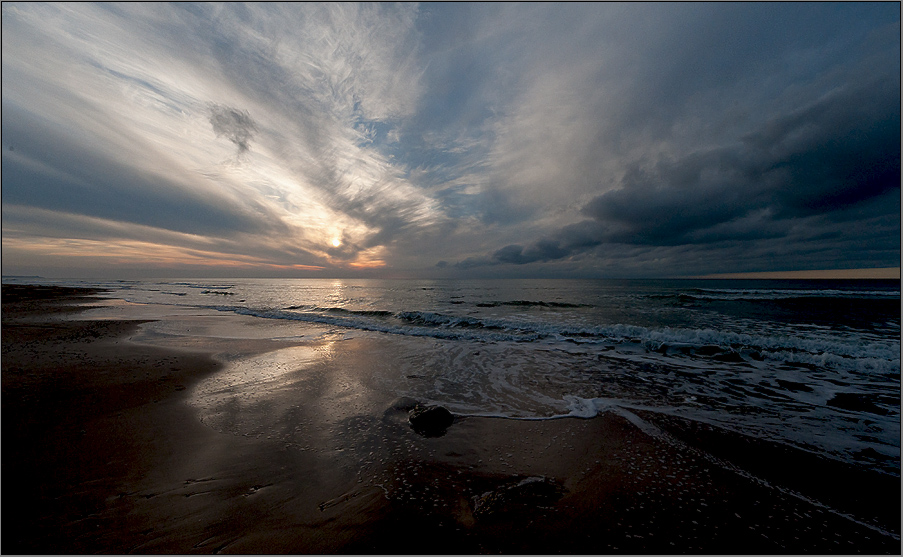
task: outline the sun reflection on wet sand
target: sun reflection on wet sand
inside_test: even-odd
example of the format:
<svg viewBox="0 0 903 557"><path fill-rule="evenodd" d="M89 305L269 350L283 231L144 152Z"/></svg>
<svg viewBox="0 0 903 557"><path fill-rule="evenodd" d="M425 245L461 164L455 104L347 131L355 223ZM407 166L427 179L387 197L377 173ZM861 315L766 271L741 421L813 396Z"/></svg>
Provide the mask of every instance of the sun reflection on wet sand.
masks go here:
<svg viewBox="0 0 903 557"><path fill-rule="evenodd" d="M305 378L302 372L319 358L324 357L331 350L331 342L313 346L295 346L252 356L231 363L226 370L198 383L192 403L203 407L212 406L216 407L228 401L232 401L251 406L293 386L303 386Z"/></svg>
<svg viewBox="0 0 903 557"><path fill-rule="evenodd" d="M321 344L296 346L241 358L230 362L224 370L209 377L197 384L188 399L189 404L197 409L200 421L218 432L230 435L277 440L299 451L311 451L325 445L324 430L320 418L305 402L318 390L318 375L315 364L329 358L330 342Z"/></svg>
<svg viewBox="0 0 903 557"><path fill-rule="evenodd" d="M371 379L374 366L361 361L355 366L356 355L365 358L367 350L360 350L359 341L352 340L325 340L243 357L230 361L224 370L205 379L196 386L189 400L190 404L198 409L201 421L216 430L235 435L276 439L300 449L321 449L334 445L326 434L344 420L354 416L371 415L382 409L390 393L382 392Z"/></svg>

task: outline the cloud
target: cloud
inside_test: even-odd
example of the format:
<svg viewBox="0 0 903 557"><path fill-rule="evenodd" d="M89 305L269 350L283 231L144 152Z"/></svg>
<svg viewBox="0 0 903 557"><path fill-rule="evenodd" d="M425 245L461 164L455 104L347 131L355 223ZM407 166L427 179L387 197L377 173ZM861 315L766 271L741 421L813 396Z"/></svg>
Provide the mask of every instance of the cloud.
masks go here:
<svg viewBox="0 0 903 557"><path fill-rule="evenodd" d="M241 6L184 5L166 6L96 5L65 9L61 6L4 6L4 78L4 140L13 150L4 152L4 201L189 232L228 236L256 234L276 245L281 237L344 263L394 240L398 233L431 221L429 200L412 188L375 144L364 145L362 122L371 127L411 112L418 96L410 29L414 12L411 8L373 5ZM222 163L229 153L213 137L227 139L243 160L241 167ZM348 238L338 252L326 246L337 228Z"/></svg>
<svg viewBox="0 0 903 557"><path fill-rule="evenodd" d="M280 223L265 207L246 202L238 203L206 187L197 176L189 174L172 179L164 174L142 169L92 150L76 137L59 131L40 118L7 106L3 113L3 142L16 150L4 152L2 169L4 189L4 202L82 213L86 215L123 220L190 233L215 234L230 232L270 233L280 231Z"/></svg>
<svg viewBox="0 0 903 557"><path fill-rule="evenodd" d="M865 245L886 244L877 262L899 249L899 117L886 119L858 117L838 119L855 126L832 126L836 112L815 110L811 119L797 120L797 125L763 144L761 133L731 148L721 148L647 166L633 165L626 174L619 188L596 197L581 209L589 219L562 227L526 245L511 244L497 250L487 257L463 259L457 266L462 269L499 264L521 265L565 259L593 251L604 245L690 246L700 249L729 242L751 245L767 240L800 250L826 244L830 237ZM812 143L799 138L803 130L817 130ZM801 233L801 226L808 227L815 221L820 225L810 234ZM836 103L844 107L860 107L844 98ZM791 146L784 144L787 137L797 138ZM874 227L876 219L882 221L879 234Z"/></svg>
<svg viewBox="0 0 903 557"><path fill-rule="evenodd" d="M4 233L4 247L12 245L18 247L32 245L35 257L55 257L58 263L65 261L71 264L85 255L84 251L73 253L66 246L89 246L95 257L100 258L105 254L119 258L127 246L143 245L141 264L152 265L148 250L152 250L157 261L177 262L181 258L190 258L194 264L223 265L254 263L262 267L287 267L322 268L329 264L325 258L290 243L252 234L232 234L222 237L176 232L169 229L66 212L5 203L3 209ZM22 259L33 259L30 255L24 254Z"/></svg>
<svg viewBox="0 0 903 557"><path fill-rule="evenodd" d="M900 189L900 122L898 85L883 81L862 83L844 90L836 91L806 107L766 121L761 128L733 145L690 154L681 158L635 163L629 167L619 188L596 197L583 207L583 212L599 221L619 226L621 231L613 237L621 241L665 245L689 243L691 234L766 211L776 219L787 219L846 211L865 201Z"/></svg>
<svg viewBox="0 0 903 557"><path fill-rule="evenodd" d="M224 136L236 146L240 155L250 150L250 140L258 130L248 112L211 103L209 107L210 117L210 122L217 137Z"/></svg>
<svg viewBox="0 0 903 557"><path fill-rule="evenodd" d="M608 148L604 124L552 117L555 123L572 122L578 131L564 136L587 150L621 156L613 162L596 164L573 157L580 149L555 150L554 138L546 153L527 144L510 149L519 156L515 165L534 186L522 182L511 192L526 193L528 201L549 199L545 209L535 208L529 219L540 225L542 212L562 201L571 202L593 189L602 190L581 204L572 224L536 230L532 241L511 243L481 256L468 256L455 265L460 269L500 265L528 265L610 253L628 246L691 247L705 254L730 242L790 253L831 245L830 235L851 245L883 244L890 248L873 253L867 264L880 264L899 243L900 131L898 52L886 47L887 28L866 37L856 56L835 58L821 73L788 88L777 106L758 101L763 112L760 116L748 111L740 124L733 124L733 137L716 127L717 134L704 141L677 142L686 113L677 110L667 119L660 111L658 125L671 122L672 132L657 132L658 140L636 154ZM711 82L708 75L699 82L685 83L680 87L714 88L730 98L735 82ZM882 220L886 241L868 228L875 218ZM724 116L713 110L703 124L720 126ZM524 135L542 119L525 116ZM663 89L646 83L645 90L673 93L675 89ZM560 101L567 98L553 95L544 105ZM816 223L818 232L800 233ZM602 102L589 95L589 106Z"/></svg>

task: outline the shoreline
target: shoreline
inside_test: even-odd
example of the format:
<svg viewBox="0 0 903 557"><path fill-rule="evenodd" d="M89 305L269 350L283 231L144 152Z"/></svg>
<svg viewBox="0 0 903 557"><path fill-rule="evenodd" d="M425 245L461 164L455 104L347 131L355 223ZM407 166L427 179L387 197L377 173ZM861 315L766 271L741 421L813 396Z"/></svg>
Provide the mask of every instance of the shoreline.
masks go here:
<svg viewBox="0 0 903 557"><path fill-rule="evenodd" d="M3 360L4 552L15 553L738 553L900 553L900 479L880 477L711 427L652 414L640 416L664 434L650 435L619 414L537 421L469 417L457 420L442 437L424 438L409 429L404 404L372 395L362 377L373 372L374 341L341 341L302 376L288 375L297 387L268 427L282 436L238 435L239 426L213 428L187 400L197 386L227 369L211 355L228 345L244 356L299 344L258 339L206 341L161 347L130 341L144 321L73 319L92 298L76 289L32 289L3 285Z"/></svg>

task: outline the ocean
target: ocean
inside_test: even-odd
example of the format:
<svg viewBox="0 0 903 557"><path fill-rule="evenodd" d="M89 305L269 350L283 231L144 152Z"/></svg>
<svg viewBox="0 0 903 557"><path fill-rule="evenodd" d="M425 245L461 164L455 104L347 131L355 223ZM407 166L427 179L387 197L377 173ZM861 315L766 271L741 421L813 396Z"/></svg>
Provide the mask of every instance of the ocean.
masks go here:
<svg viewBox="0 0 903 557"><path fill-rule="evenodd" d="M893 475L900 476L901 306L899 281L711 280L387 280L365 279L202 279L105 281L17 279L4 277L4 282L42 283L107 289L103 296L131 302L245 315L256 320L255 334L271 329L273 337L308 340L364 337L390 344L398 362L378 382L389 394L440 404L459 415L541 420L569 416L587 418L605 411L649 410L699 421Z"/></svg>

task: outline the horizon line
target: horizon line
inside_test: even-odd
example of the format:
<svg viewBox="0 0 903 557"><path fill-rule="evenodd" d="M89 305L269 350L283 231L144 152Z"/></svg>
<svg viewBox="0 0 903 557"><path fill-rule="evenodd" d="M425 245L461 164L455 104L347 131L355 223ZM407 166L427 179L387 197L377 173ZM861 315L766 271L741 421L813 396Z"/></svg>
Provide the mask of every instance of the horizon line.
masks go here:
<svg viewBox="0 0 903 557"><path fill-rule="evenodd" d="M697 279L865 279L890 279L901 280L901 267L885 267L883 268L843 269L834 269L795 271L768 271L762 272L728 273L711 274L689 277Z"/></svg>
<svg viewBox="0 0 903 557"><path fill-rule="evenodd" d="M793 271L772 271L704 274L706 275L664 276L658 278L668 280L688 279L692 280L703 279L861 279L901 280L901 267L883 267L881 268L832 269ZM386 278L385 277L349 276L309 276L305 277L221 276L212 275L200 276L191 273L186 275L176 274L163 276L125 277L77 276L57 277L31 274L27 275L13 274L2 274L3 279L40 279L63 280L141 280L164 279L238 279L271 278L324 279L328 280L345 279ZM543 279L566 277L521 277L481 277L477 280L496 279L505 281L513 278L526 279L534 278ZM394 277L418 280L448 279L457 280L465 277ZM605 277L612 280L655 280L655 277ZM587 277L569 277L573 278L589 278Z"/></svg>

